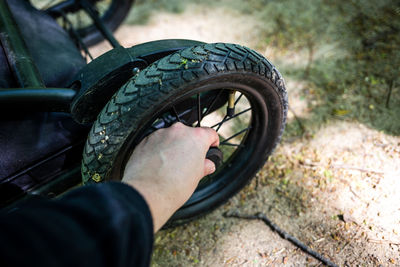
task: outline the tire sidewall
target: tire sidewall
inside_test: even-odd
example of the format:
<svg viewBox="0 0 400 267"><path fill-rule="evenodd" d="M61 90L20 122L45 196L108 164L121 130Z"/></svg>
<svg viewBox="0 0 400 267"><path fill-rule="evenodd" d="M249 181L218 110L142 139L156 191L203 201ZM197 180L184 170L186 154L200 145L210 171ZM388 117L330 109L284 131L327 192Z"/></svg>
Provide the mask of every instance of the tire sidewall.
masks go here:
<svg viewBox="0 0 400 267"><path fill-rule="evenodd" d="M158 115L163 113L172 103L180 101L194 94L206 91L210 84L220 85L227 81L230 83L243 84L246 86L256 87L255 91L264 101L265 106L267 110L267 116L265 128L265 138L262 140L273 140L273 142L260 143L257 150L252 152L257 155L256 164L249 163L247 168L239 172L231 182L224 185L221 190L202 200L189 206L184 206L176 212L170 220L169 224L181 223L192 218L194 214L200 215L221 204L227 200L248 183L251 179L264 164L279 141L283 126L284 109L282 109L284 101L279 93L278 87L268 79L260 76L254 73L244 72L226 72L211 76L203 77L174 90L167 96L159 98L155 106L143 113L138 106L138 110L132 109L131 112L142 112L141 119L123 135L127 135L126 140L122 146L115 161L111 176L122 178L124 168L124 164L130 155L134 146L139 142L134 140L141 134ZM160 112L154 113L155 110Z"/></svg>

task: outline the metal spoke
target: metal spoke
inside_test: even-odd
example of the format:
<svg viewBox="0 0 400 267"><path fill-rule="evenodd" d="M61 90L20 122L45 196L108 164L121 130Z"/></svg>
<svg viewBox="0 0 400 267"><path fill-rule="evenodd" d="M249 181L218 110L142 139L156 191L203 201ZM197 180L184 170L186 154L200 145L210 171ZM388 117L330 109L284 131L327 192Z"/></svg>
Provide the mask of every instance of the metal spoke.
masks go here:
<svg viewBox="0 0 400 267"><path fill-rule="evenodd" d="M176 118L178 122L182 122L181 121L179 117L179 114L177 112L174 105L173 107L172 105L172 112L173 114Z"/></svg>
<svg viewBox="0 0 400 267"><path fill-rule="evenodd" d="M240 144L235 144L227 142L224 142L219 145L224 145L238 147L244 147L244 145Z"/></svg>
<svg viewBox="0 0 400 267"><path fill-rule="evenodd" d="M222 121L212 126L211 128L218 126L216 130L218 132L219 129L221 128L222 124L229 120L234 118L252 109L250 108L241 112L234 115L235 116L231 116L225 115L225 116ZM241 93L234 103L234 108L239 101L243 95L243 93Z"/></svg>
<svg viewBox="0 0 400 267"><path fill-rule="evenodd" d="M224 144L230 140L243 133L244 132L249 131L247 130L251 129L251 127L247 127L249 128L246 128L233 135L228 138L224 140L220 143L221 145Z"/></svg>
<svg viewBox="0 0 400 267"><path fill-rule="evenodd" d="M170 126L169 123L168 119L164 116L166 116L165 112L160 118L163 122L164 123L164 127L169 127Z"/></svg>
<svg viewBox="0 0 400 267"><path fill-rule="evenodd" d="M242 92L236 100L234 104L236 107L236 105L239 101L243 95L243 94Z"/></svg>
<svg viewBox="0 0 400 267"><path fill-rule="evenodd" d="M101 16L101 14L99 10L98 6L95 5L97 4L93 4L92 6L94 10L97 14L99 16Z"/></svg>
<svg viewBox="0 0 400 267"><path fill-rule="evenodd" d="M197 111L198 122L196 127L201 127L200 123L202 118L201 103L200 93L198 93L197 96L197 109L198 113Z"/></svg>
<svg viewBox="0 0 400 267"><path fill-rule="evenodd" d="M217 133L218 131L221 127L224 122L230 119L226 119L228 118L228 115L225 115L222 121L219 123L211 127L212 128L213 128L218 125L217 129L216 130Z"/></svg>
<svg viewBox="0 0 400 267"><path fill-rule="evenodd" d="M81 11L78 11L77 15L78 13L77 17L78 29L82 28L82 24Z"/></svg>
<svg viewBox="0 0 400 267"><path fill-rule="evenodd" d="M224 91L223 89L219 91L219 92L214 98L210 104L207 108L206 112L202 115L203 119L206 115L208 115L211 109L216 102L216 101L222 93Z"/></svg>
<svg viewBox="0 0 400 267"><path fill-rule="evenodd" d="M229 116L225 115L224 119L220 122L210 127L213 128L218 126L218 128L216 130L217 132L222 125L224 123L238 116L239 116L248 111L252 109L251 108L247 108L249 109L246 109L240 112L235 114L234 116L227 118Z"/></svg>
<svg viewBox="0 0 400 267"><path fill-rule="evenodd" d="M64 23L66 23L67 24L69 28L68 30L76 41L78 42L78 46L83 50L85 55L85 58L86 60L88 55L90 59L93 60L93 57L89 51L87 47L83 42L79 34L74 28L71 21L68 18L66 14L62 11L61 10L61 15L63 19Z"/></svg>

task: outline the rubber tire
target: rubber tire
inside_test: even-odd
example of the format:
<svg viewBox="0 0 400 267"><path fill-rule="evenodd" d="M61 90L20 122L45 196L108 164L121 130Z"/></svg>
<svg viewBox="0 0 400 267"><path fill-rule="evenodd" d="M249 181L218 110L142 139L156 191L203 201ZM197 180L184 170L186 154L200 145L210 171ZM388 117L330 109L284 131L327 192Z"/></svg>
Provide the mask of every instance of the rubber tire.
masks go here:
<svg viewBox="0 0 400 267"><path fill-rule="evenodd" d="M233 44L216 43L218 44L207 44L184 49L163 58L151 64L128 82L117 92L103 109L91 129L84 149L82 165L82 175L84 184L109 180L120 180L123 172L124 162L129 156L133 147L141 140L136 140L145 130L159 113L175 101L193 93L203 86L223 81L227 82L231 81L240 88L255 87L252 92L262 99L267 123L260 128L264 133L262 138L252 142L259 142L260 146L255 154L250 156L251 160L246 163L247 172L234 178L219 191L203 200L187 207L183 207L174 214L168 224L170 226L186 222L213 209L227 200L249 182L256 173L264 164L268 157L279 142L285 126L288 107L287 95L283 78L275 67L266 59L256 52L248 48Z"/></svg>

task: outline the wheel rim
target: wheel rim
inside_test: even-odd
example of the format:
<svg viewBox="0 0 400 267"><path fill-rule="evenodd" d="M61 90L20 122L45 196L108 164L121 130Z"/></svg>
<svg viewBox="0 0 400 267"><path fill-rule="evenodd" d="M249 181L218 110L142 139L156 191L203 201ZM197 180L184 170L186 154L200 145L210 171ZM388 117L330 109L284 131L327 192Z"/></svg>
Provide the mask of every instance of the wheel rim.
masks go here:
<svg viewBox="0 0 400 267"><path fill-rule="evenodd" d="M210 126L218 131L220 138L220 147L224 154L224 160L221 166L211 175L205 177L200 181L199 185L189 200L183 205L182 209L202 201L210 197L241 178L238 176L248 175L248 171L247 165L250 155L256 155L264 145L256 140L265 140L267 135L268 115L267 107L264 98L256 88L243 84L223 82L205 86L198 88L166 105L140 130L136 137L131 139L128 146L130 151L150 132L145 130L149 128L166 113L170 113L168 117L174 116L176 120L171 120L161 128L167 127L178 120L180 112L172 107L191 98L200 96L205 93L216 90L233 90L237 91L235 101L236 112L233 118L225 117L221 121L212 125L207 125L200 123L200 126ZM248 116L247 125L240 130L233 133L229 136L225 136L221 141L221 134L226 126L229 126L228 121L231 124L242 116ZM201 122L210 115L224 109L226 110L226 104L217 110L210 113L203 117L204 112L207 113L208 108L201 112ZM223 147L234 147L235 149L229 152L227 157ZM246 101L249 107L243 106L238 105ZM120 174L122 174L126 161L121 166ZM196 120L191 126L198 126ZM181 120L183 123L188 124L187 122ZM239 138L240 143L237 143Z"/></svg>

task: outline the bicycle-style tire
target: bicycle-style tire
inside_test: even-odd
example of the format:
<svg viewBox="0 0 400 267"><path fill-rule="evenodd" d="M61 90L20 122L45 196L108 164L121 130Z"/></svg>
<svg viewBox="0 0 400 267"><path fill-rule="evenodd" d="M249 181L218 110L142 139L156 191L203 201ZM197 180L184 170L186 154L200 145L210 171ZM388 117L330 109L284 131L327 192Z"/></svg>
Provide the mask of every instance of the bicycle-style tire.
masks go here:
<svg viewBox="0 0 400 267"><path fill-rule="evenodd" d="M171 54L153 63L127 82L111 99L100 113L90 132L84 149L82 165L82 175L84 184L121 179L126 161L135 145L139 143L144 134L159 116L176 104L198 95L217 90L236 90L247 98L251 106L251 120L241 143L230 157L215 173L208 183L198 188L186 204L174 214L168 224L170 226L185 222L213 209L227 200L249 182L264 164L278 143L285 127L288 105L287 95L283 78L276 68L264 57L251 49L235 44L216 43L190 47Z"/></svg>

